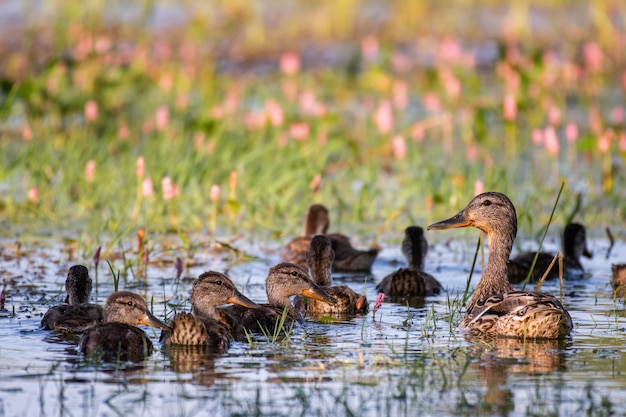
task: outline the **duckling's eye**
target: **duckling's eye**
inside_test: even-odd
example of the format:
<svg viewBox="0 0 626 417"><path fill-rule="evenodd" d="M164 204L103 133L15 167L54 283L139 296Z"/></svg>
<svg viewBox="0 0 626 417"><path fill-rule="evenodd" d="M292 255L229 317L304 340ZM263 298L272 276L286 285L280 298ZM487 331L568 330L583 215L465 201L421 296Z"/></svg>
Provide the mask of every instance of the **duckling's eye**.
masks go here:
<svg viewBox="0 0 626 417"><path fill-rule="evenodd" d="M489 206L493 203L489 200L485 200L482 204L484 206Z"/></svg>
<svg viewBox="0 0 626 417"><path fill-rule="evenodd" d="M296 276L298 276L298 272L297 271L293 271L289 274L295 277Z"/></svg>

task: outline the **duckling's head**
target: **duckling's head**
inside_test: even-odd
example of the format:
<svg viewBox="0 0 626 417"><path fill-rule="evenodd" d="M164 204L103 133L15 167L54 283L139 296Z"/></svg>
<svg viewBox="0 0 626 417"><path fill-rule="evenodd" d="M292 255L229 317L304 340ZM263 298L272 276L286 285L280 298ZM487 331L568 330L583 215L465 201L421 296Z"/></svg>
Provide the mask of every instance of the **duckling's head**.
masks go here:
<svg viewBox="0 0 626 417"><path fill-rule="evenodd" d="M405 229L405 236L402 243L402 252L408 261L409 267L415 270L423 270L423 262L428 250L428 244L424 236L424 232L422 228L418 226L410 226Z"/></svg>
<svg viewBox="0 0 626 417"><path fill-rule="evenodd" d="M88 303L92 288L92 280L89 275L88 269L82 265L75 265L69 268L65 284L67 294L65 302L71 305L84 304Z"/></svg>
<svg viewBox="0 0 626 417"><path fill-rule="evenodd" d="M239 292L232 280L224 274L213 271L209 271L200 275L197 279L193 281L190 293L190 300L193 310L196 314L213 316L215 307L223 304L232 303L251 308L258 308L259 306Z"/></svg>
<svg viewBox="0 0 626 417"><path fill-rule="evenodd" d="M306 260L311 275L316 284L323 286L330 286L332 283L332 265L335 255L332 246L331 240L327 237L323 235L316 235L311 240L309 247L306 252Z"/></svg>
<svg viewBox="0 0 626 417"><path fill-rule="evenodd" d="M329 295L316 284L312 280L306 270L302 267L298 265L289 263L280 263L270 269L266 282L266 290L269 303L273 305L284 306L290 302L290 297L294 295L301 295L331 304L335 304L337 300Z"/></svg>
<svg viewBox="0 0 626 417"><path fill-rule="evenodd" d="M497 192L487 192L474 197L466 207L456 215L448 219L429 225L427 230L440 230L471 226L478 228L488 235L505 235L510 238L511 242L515 238L517 230L517 220L515 208L509 198L504 194Z"/></svg>
<svg viewBox="0 0 626 417"><path fill-rule="evenodd" d="M121 291L111 294L108 298L104 308L104 322L114 322L125 323L134 326L141 324L158 328L169 330L169 327L156 318L149 310L146 302L142 297L134 293L126 291Z"/></svg>
<svg viewBox="0 0 626 417"><path fill-rule="evenodd" d="M303 237L311 237L322 234L326 234L328 228L330 223L329 220L329 214L327 208L320 204L315 204L310 206L304 218L303 229Z"/></svg>
<svg viewBox="0 0 626 417"><path fill-rule="evenodd" d="M585 227L581 224L577 223L569 223L564 229L562 238L564 255L571 256L576 259L580 258L581 255L591 259L593 255L587 246Z"/></svg>

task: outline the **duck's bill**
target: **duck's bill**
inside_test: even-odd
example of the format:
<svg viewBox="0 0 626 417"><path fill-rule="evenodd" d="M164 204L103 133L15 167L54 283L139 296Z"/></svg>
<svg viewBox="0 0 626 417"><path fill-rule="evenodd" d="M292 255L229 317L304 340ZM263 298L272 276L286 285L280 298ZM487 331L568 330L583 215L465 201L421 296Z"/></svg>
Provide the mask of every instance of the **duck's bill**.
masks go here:
<svg viewBox="0 0 626 417"><path fill-rule="evenodd" d="M448 219L434 223L428 226L426 230L441 230L471 226L471 221L466 217L465 211L461 211L456 215Z"/></svg>
<svg viewBox="0 0 626 417"><path fill-rule="evenodd" d="M240 305L247 308L258 309L259 305L252 301L242 294L240 292L236 291L235 295L229 298L228 298L227 302L235 304Z"/></svg>
<svg viewBox="0 0 626 417"><path fill-rule="evenodd" d="M162 322L157 318L149 312L146 312L145 316L139 321L139 324L141 324L157 328L164 330L171 330L171 328Z"/></svg>
<svg viewBox="0 0 626 417"><path fill-rule="evenodd" d="M337 299L331 296L324 291L320 288L316 286L311 286L301 292L301 295L317 300L325 302L329 304L337 304Z"/></svg>

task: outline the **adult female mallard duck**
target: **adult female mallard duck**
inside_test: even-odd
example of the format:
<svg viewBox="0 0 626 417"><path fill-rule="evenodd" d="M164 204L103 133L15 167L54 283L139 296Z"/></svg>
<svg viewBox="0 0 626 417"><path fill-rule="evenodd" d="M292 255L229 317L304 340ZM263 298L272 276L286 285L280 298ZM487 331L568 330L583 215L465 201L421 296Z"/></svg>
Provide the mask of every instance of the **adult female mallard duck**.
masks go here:
<svg viewBox="0 0 626 417"><path fill-rule="evenodd" d="M326 234L330 223L328 211L326 207L320 204L310 206L304 218L302 235L289 242L281 251L281 256L285 261L298 264L306 268L306 252L310 244L312 238L317 235L324 234L331 240L332 246L335 256L332 263L333 271L342 272L369 272L373 263L377 256L379 250L374 248L367 250L358 250L352 246L348 237L341 234Z"/></svg>
<svg viewBox="0 0 626 417"><path fill-rule="evenodd" d="M69 268L65 284L67 295L65 301L68 304L51 307L42 318L40 326L45 329L58 331L78 333L83 331L87 328L95 325L103 320L103 309L100 305L89 304L89 299L92 289L92 280L89 275L88 269L82 265L75 265Z"/></svg>
<svg viewBox="0 0 626 417"><path fill-rule="evenodd" d="M181 312L175 315L169 324L171 330L164 330L161 337L162 341L169 344L207 346L214 351L225 351L233 339L233 334L237 329L232 327L232 320L227 324L220 320L221 317L226 317L226 313L222 312L220 317L216 313L216 307L223 304L232 303L248 308L259 308L259 306L240 293L233 282L224 274L213 271L202 273L192 284L190 298L193 314Z"/></svg>
<svg viewBox="0 0 626 417"><path fill-rule="evenodd" d="M440 283L431 275L423 271L423 262L428 250L428 244L424 236L423 228L416 226L410 226L405 229L405 236L402 243L402 251L407 260L408 264L408 268L401 268L386 276L376 287L377 291L384 293L388 296L402 300L403 297L428 296L439 294L443 289Z"/></svg>
<svg viewBox="0 0 626 417"><path fill-rule="evenodd" d="M284 325L287 329L293 322L303 322L302 314L291 304L291 297L298 294L303 296L333 304L338 301L329 295L311 280L310 276L304 268L298 265L289 263L280 263L270 269L266 281L267 304L263 304L257 309L249 309L236 305L223 308L226 312L236 319L242 327L248 331L274 333L276 328L282 317L283 313L287 308L287 315Z"/></svg>
<svg viewBox="0 0 626 417"><path fill-rule="evenodd" d="M574 279L582 277L585 272L580 260L581 255L591 259L592 254L587 245L585 227L578 223L570 223L565 228L562 235L563 263L564 275L565 279ZM513 283L518 283L522 282L526 279L536 253L537 252L525 252L515 257L509 261L508 271L509 281ZM530 282L536 282L542 277L554 258L554 254L543 252L539 252ZM559 277L559 271L558 264L555 263L545 279L553 279Z"/></svg>
<svg viewBox="0 0 626 417"><path fill-rule="evenodd" d="M557 339L569 335L573 326L571 317L556 297L545 293L532 291L512 291L507 276L507 264L517 230L517 221L515 208L507 196L497 192L487 192L474 197L464 209L453 217L430 225L427 230L439 230L471 226L478 228L486 234L489 251L488 261L481 278L467 307L465 315L461 323L462 329L472 335L500 336L504 337Z"/></svg>
<svg viewBox="0 0 626 417"><path fill-rule="evenodd" d="M334 257L334 253L330 239L323 235L317 235L312 238L310 245L306 253L307 264L313 281L325 291L329 295L337 300L337 304L330 304L326 302L312 299L307 302L306 309L313 317L319 317L330 314L345 317L350 317L361 314L366 314L369 308L366 297L357 293L347 286L342 285L332 286L332 262Z"/></svg>
<svg viewBox="0 0 626 417"><path fill-rule="evenodd" d="M159 320L150 312L144 299L135 293L124 291L114 292L109 296L104 308L104 321L84 331L79 344L80 350L87 356L100 358L106 361L129 361L138 362L152 353L153 347L152 343L144 331L134 326L141 324L164 329L169 327Z"/></svg>

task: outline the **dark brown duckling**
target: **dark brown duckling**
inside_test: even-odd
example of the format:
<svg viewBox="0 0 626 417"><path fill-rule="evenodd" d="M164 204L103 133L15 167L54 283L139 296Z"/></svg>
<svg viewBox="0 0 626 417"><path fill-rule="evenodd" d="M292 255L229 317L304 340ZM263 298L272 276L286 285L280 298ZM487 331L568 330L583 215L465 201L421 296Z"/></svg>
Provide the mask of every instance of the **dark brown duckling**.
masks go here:
<svg viewBox="0 0 626 417"><path fill-rule="evenodd" d="M316 235L325 234L331 241L333 250L335 255L332 266L334 271L339 272L369 272L373 263L378 255L379 249L374 248L367 250L359 250L353 247L348 237L342 234L326 234L330 224L329 215L327 208L320 204L310 206L304 218L302 235L289 242L281 251L281 256L285 261L298 264L306 268L306 252L310 244L311 239Z"/></svg>
<svg viewBox="0 0 626 417"><path fill-rule="evenodd" d="M405 229L405 236L402 243L402 251L408 263L408 267L399 269L385 277L376 287L377 291L385 293L394 302L403 302L406 297L429 296L439 294L443 289L442 285L431 275L423 271L423 262L428 250L428 245L422 228L417 226L410 226Z"/></svg>
<svg viewBox="0 0 626 417"><path fill-rule="evenodd" d="M89 299L92 289L92 280L89 275L88 269L82 265L75 265L69 268L65 284L67 294L65 302L69 304L51 307L42 318L40 326L44 329L57 331L78 333L103 321L103 309L100 305L89 304Z"/></svg>
<svg viewBox="0 0 626 417"><path fill-rule="evenodd" d="M550 294L534 291L512 291L507 274L507 265L517 231L517 220L515 208L507 196L497 192L487 192L474 197L466 207L453 217L430 225L427 230L440 230L472 226L481 230L486 234L489 251L487 263L480 280L467 306L461 327L470 336L504 337L530 339L560 339L569 335L573 328L573 323L569 314L558 299Z"/></svg>
<svg viewBox="0 0 626 417"><path fill-rule="evenodd" d="M334 257L334 253L330 239L326 236L322 235L318 235L312 238L310 245L306 253L307 262L311 276L314 282L320 286L326 293L338 300L336 304L329 304L325 302L312 299L307 301L306 308L311 316L317 318L326 315L330 315L339 316L343 318L348 318L368 312L369 306L366 297L357 293L349 287L344 285L332 286L332 262Z"/></svg>
<svg viewBox="0 0 626 417"><path fill-rule="evenodd" d="M85 356L100 358L106 361L128 361L139 362L151 354L153 350L153 344L144 331L134 326L141 324L168 330L168 327L149 312L145 299L135 293L124 291L112 293L108 298L104 310L104 322L85 330L78 345Z"/></svg>
<svg viewBox="0 0 626 417"><path fill-rule="evenodd" d="M224 274L213 271L209 271L202 274L193 282L190 297L193 313L178 313L170 322L171 331L166 330L162 333L161 340L168 344L208 346L212 351L225 352L233 339L233 334L237 329L235 319L228 316L225 312L221 311L218 318L216 307L228 303L234 303L247 308L259 308L259 306L240 293L233 282Z"/></svg>
<svg viewBox="0 0 626 417"><path fill-rule="evenodd" d="M330 303L337 303L336 299L330 296L312 281L306 270L299 265L288 263L281 263L270 268L266 282L267 304L261 304L261 308L254 310L235 305L223 308L226 312L236 319L245 330L255 332L267 332L274 335L277 326L284 312L287 308L287 316L283 328L288 328L294 323L303 321L302 315L291 303L290 296L300 295Z"/></svg>
<svg viewBox="0 0 626 417"><path fill-rule="evenodd" d="M623 264L614 264L611 266L612 274L612 279L611 283L616 296L619 298L626 298L626 264L622 263Z"/></svg>
<svg viewBox="0 0 626 417"><path fill-rule="evenodd" d="M585 273L584 268L580 260L581 255L592 259L592 253L587 246L585 227L578 223L570 223L564 228L562 236L563 262L563 275L565 279L575 279L583 277ZM515 257L509 261L508 270L508 275L510 283L521 283L526 279L536 253L537 252L525 252ZM537 259L534 270L529 282L537 282L542 277L554 258L554 254L544 252L540 252ZM559 268L556 261L545 279L554 279L559 277Z"/></svg>

